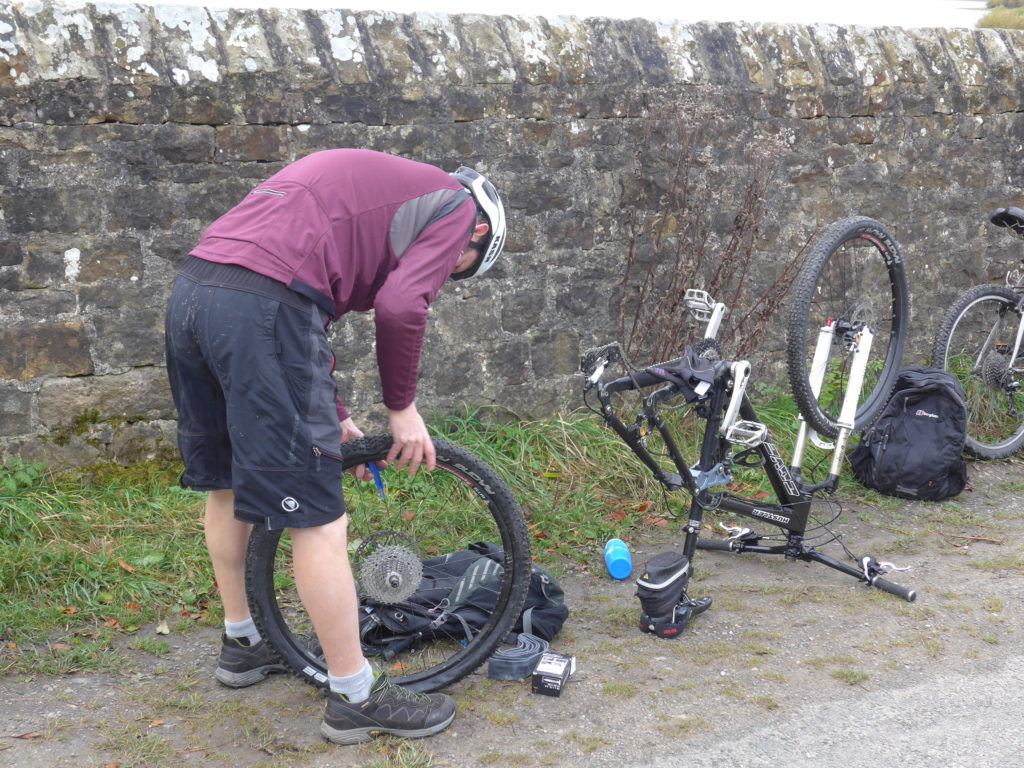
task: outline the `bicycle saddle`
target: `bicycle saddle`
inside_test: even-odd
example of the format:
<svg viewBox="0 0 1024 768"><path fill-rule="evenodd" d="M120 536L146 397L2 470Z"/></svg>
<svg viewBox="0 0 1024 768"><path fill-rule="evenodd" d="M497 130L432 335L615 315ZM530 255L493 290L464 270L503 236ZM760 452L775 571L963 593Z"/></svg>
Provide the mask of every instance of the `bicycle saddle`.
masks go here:
<svg viewBox="0 0 1024 768"><path fill-rule="evenodd" d="M990 221L997 226L1012 229L1015 234L1024 236L1024 209L1016 207L999 208L990 215Z"/></svg>

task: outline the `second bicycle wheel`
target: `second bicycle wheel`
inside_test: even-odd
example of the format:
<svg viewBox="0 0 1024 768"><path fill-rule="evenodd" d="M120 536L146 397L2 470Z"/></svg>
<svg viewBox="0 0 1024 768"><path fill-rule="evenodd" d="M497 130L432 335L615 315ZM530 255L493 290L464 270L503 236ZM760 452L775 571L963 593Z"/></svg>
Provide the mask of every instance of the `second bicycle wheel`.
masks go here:
<svg viewBox="0 0 1024 768"><path fill-rule="evenodd" d="M796 280L787 331L787 370L794 397L804 419L820 434L834 438L838 433L838 420L850 382L849 377L857 333L867 325L874 336L865 379L858 401L853 432L859 432L871 424L892 390L903 355L910 316L910 300L903 259L895 240L883 224L866 217L855 217L832 223L822 234ZM830 321L836 330L828 357L821 393L815 395L810 384L810 370L820 328Z"/></svg>
<svg viewBox="0 0 1024 768"><path fill-rule="evenodd" d="M531 560L528 532L521 511L504 483L480 458L446 441L435 439L438 466L431 472L421 469L412 479L403 471L381 468L382 492L371 482L359 481L345 472L344 489L348 519L348 547L362 611L383 606L401 615L402 603L434 575L424 561L487 541L502 549L500 578L480 588L493 591L494 608L484 627L468 641L465 632L418 640L382 661L392 680L412 690L422 692L436 691L466 676L486 660L510 631L522 609L530 582ZM293 574L291 538L287 532L253 529L245 566L250 605L258 628L293 672L314 686L327 687L327 669L312 624L298 595ZM344 469L384 460L392 444L389 435L363 438L343 444ZM436 606L427 606L437 617L445 610L441 595Z"/></svg>
<svg viewBox="0 0 1024 768"><path fill-rule="evenodd" d="M980 458L1006 458L1024 446L1024 399L1020 391L1022 380L1019 350L1016 361L1011 359L1021 319L1020 308L1021 297L1008 287L996 285L982 285L971 289L960 296L948 312L937 335L933 351L933 365L955 375L964 390L968 412L965 451Z"/></svg>

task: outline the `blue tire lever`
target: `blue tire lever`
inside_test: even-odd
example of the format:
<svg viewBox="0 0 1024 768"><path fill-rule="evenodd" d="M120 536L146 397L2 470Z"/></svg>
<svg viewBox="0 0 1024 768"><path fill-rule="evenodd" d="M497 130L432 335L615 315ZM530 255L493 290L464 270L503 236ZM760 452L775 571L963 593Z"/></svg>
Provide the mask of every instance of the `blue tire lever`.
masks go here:
<svg viewBox="0 0 1024 768"><path fill-rule="evenodd" d="M369 462L367 465L373 477L373 479L379 494L382 499L386 499L386 494L384 484L380 474L379 468L377 467L375 462Z"/></svg>

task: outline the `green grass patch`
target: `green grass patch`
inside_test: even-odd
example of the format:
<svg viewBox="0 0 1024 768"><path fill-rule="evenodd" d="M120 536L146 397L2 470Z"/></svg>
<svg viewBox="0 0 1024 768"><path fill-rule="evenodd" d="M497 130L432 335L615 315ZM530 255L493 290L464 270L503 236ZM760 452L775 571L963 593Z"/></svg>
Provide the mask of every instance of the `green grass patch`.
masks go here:
<svg viewBox="0 0 1024 768"><path fill-rule="evenodd" d="M604 683L601 690L604 695L621 698L630 698L636 696L639 692L637 686L631 683L615 682Z"/></svg>
<svg viewBox="0 0 1024 768"><path fill-rule="evenodd" d="M848 685L857 685L868 680L870 676L866 673L860 670L849 668L845 668L832 671L830 676Z"/></svg>
<svg viewBox="0 0 1024 768"><path fill-rule="evenodd" d="M161 619L179 620L204 616L214 589L201 532L201 495L179 489L176 480L180 468L163 465L140 465L129 470L103 466L81 475L56 477L35 466L0 467L0 587L6 599L0 603L0 671L13 666L26 671L66 671L102 667L115 634L136 632L142 626Z"/></svg>
<svg viewBox="0 0 1024 768"><path fill-rule="evenodd" d="M664 737L680 739L692 737L711 728L710 722L702 718L689 716L661 715L661 722L656 725L657 729Z"/></svg>
<svg viewBox="0 0 1024 768"><path fill-rule="evenodd" d="M1024 29L1024 3L1020 0L989 0L988 7L992 9L979 20L977 26L981 28L1008 29Z"/></svg>
<svg viewBox="0 0 1024 768"><path fill-rule="evenodd" d="M978 22L978 26L982 28L1003 29L1024 29L1024 11L1016 9L1009 9L1002 8L991 11L987 14Z"/></svg>

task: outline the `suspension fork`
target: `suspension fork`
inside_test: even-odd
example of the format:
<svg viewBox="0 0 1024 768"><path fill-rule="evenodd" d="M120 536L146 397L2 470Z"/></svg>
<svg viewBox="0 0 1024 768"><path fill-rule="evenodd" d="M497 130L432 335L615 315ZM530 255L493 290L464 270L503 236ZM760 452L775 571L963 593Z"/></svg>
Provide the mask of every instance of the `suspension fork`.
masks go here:
<svg viewBox="0 0 1024 768"><path fill-rule="evenodd" d="M859 398L865 380L869 355L873 340L873 332L865 324L855 336L853 356L849 377L849 382L837 422L838 433L831 447L832 453L829 475L826 481L806 489L811 492L823 489L832 491L837 487L847 444L853 431ZM831 321L820 329L809 378L813 395L816 401L823 385L829 349L834 341L834 328ZM800 415L801 424L794 450L791 466L794 477L800 477L807 440L813 438L813 430Z"/></svg>
<svg viewBox="0 0 1024 768"><path fill-rule="evenodd" d="M810 369L809 382L812 394L816 401L819 396L823 385L828 356L831 346L834 342L835 328L833 320L829 320L826 324L819 329L819 333ZM800 478L808 440L813 440L812 435L813 431L802 415L798 413L800 424L797 438L794 447L790 468L794 477Z"/></svg>

